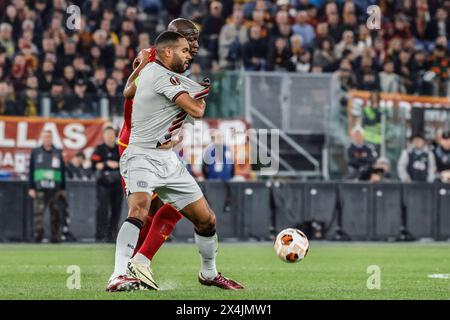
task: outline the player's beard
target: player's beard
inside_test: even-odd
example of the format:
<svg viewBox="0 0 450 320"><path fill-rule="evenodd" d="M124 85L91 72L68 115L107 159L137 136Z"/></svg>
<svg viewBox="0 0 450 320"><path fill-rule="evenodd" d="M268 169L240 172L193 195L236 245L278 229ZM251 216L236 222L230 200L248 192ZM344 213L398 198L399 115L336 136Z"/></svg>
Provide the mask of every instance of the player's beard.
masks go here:
<svg viewBox="0 0 450 320"><path fill-rule="evenodd" d="M183 73L186 69L185 64L181 58L177 55L174 55L173 57L172 66L172 70L177 73Z"/></svg>

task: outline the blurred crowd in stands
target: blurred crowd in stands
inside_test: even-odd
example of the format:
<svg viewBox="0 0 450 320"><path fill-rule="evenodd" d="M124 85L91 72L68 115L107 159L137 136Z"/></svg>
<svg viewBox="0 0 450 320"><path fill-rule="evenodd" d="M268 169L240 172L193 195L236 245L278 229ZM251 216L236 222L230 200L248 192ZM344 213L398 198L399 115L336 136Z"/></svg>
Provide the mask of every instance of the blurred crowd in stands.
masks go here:
<svg viewBox="0 0 450 320"><path fill-rule="evenodd" d="M374 90L366 103L354 115L358 116L350 132L351 142L347 148L345 156L347 167L346 178L351 180L377 182L393 181L394 171L401 182L437 182L450 183L450 130L441 127L432 141L428 141L424 135L423 129L414 131L406 144L395 164L397 168L391 168L391 162L385 157L386 149L384 137L385 133L382 120L384 111L381 107L380 93Z"/></svg>
<svg viewBox="0 0 450 320"><path fill-rule="evenodd" d="M202 0L73 0L0 0L0 114L33 116L41 114L41 95L48 95L51 100L51 114L59 116L79 116L98 113L98 96L107 98L112 114L121 114L123 100L121 94L125 81L131 70L131 62L140 49L149 47L158 33L164 30L170 20L177 17L184 17L195 21L201 31L200 44L202 49L196 61L203 70L236 70L306 72L337 72L343 89L379 90L385 92L443 96L447 95L449 72L450 0L404 0L400 1L346 0L333 1L317 0L224 0L220 1ZM366 24L368 18L367 7L377 3L382 13L380 29L369 30ZM67 8L71 5L78 5L81 16L79 22Z"/></svg>
<svg viewBox="0 0 450 320"><path fill-rule="evenodd" d="M90 117L99 115L100 98L106 99L110 115L121 115L123 108L122 90L132 68L131 63L139 50L150 47L156 37L173 18L182 17L193 20L199 27L201 49L191 69L194 77L202 78L202 73L209 72L216 74L230 70L318 73L331 72L336 74L343 92L355 89L382 92L437 96L450 96L449 66L450 58L450 0L220 0L33 0L0 0L0 115L37 116L42 115L44 96L49 102L50 115L60 117ZM379 153L376 140L373 129L380 122L379 114L368 108L365 114L368 122L353 128L352 134L354 154L363 154L365 159L349 159L349 175L353 178L361 177L360 160L374 171L365 171L362 179L376 179L386 161L370 153ZM450 159L447 133L443 133L432 148L434 157L416 156L408 151L399 160L399 176L413 180L400 166L420 166L419 162L427 162L427 168L438 163L439 145L444 151L441 158ZM381 11L380 28L370 28L368 7L375 4ZM72 163L74 176L81 173L76 168L84 160L81 154ZM79 8L80 17L69 8L71 4ZM363 147L368 141L371 145L370 150ZM342 104L346 104L344 94Z"/></svg>
<svg viewBox="0 0 450 320"><path fill-rule="evenodd" d="M438 134L435 140L429 143L425 137L419 134L412 136L409 140L406 148L402 150L400 157L396 164L396 168L391 168L390 162L387 158L380 156L374 145L367 143L364 139L364 130L360 127L355 127L352 131L352 142L347 148L346 152L347 168L347 179L359 181L380 182L387 182L394 181L393 177L394 169L401 182L426 182L430 183L435 182L450 183L450 131L443 131Z"/></svg>

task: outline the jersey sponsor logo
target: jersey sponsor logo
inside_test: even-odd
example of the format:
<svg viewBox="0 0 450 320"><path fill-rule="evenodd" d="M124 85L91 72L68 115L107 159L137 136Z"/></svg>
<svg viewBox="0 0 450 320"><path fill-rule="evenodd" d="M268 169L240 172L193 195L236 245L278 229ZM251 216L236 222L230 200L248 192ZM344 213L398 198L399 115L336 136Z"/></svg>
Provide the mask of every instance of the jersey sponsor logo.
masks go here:
<svg viewBox="0 0 450 320"><path fill-rule="evenodd" d="M171 76L170 79L170 81L172 84L177 86L181 84L179 79L177 79L179 78L175 76Z"/></svg>

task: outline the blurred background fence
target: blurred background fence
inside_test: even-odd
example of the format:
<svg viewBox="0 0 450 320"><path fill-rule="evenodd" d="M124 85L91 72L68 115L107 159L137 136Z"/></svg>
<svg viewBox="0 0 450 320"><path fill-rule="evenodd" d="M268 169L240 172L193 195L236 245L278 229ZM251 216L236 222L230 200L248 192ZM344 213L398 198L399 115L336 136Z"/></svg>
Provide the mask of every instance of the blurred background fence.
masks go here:
<svg viewBox="0 0 450 320"><path fill-rule="evenodd" d="M400 240L407 230L413 238L428 238L438 240L450 240L450 186L443 184L412 184L384 183L380 184L337 182L234 182L206 181L199 183L217 216L219 233L222 239L230 241L245 240L270 240L276 232L287 227L301 226L312 239L345 240ZM25 182L13 181L0 181L0 206L1 210L0 241L32 241L32 223L31 202L27 197L27 186ZM95 182L85 181L70 181L67 188L67 200L71 219L70 230L79 241L94 241L96 220L95 207ZM192 224L184 218L177 226L173 235L176 241L192 241L193 233ZM122 217L126 218L127 206L124 202Z"/></svg>

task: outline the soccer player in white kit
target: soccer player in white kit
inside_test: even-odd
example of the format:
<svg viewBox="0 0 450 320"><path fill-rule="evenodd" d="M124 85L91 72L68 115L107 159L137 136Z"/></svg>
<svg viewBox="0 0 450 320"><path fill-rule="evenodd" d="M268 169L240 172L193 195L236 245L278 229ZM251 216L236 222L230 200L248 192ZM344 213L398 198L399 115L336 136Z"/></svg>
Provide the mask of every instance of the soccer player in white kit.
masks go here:
<svg viewBox="0 0 450 320"><path fill-rule="evenodd" d="M172 150L172 139L181 128L187 117L199 118L203 116L206 105L204 99L194 99L180 80L180 74L186 70L191 59L189 43L180 33L167 31L159 35L155 42L156 52L155 62L147 65L140 73L132 113L132 127L129 145L120 159L120 170L128 189L128 197L129 213L118 234L116 248L116 264L122 265L131 258L138 238L139 231L147 217L153 192L157 192L162 201L172 205L194 224L195 230L194 237L201 256L201 269L197 278L202 285L215 286L224 289L243 289L242 285L235 281L227 278L217 271L215 260L218 246L215 215L208 204L196 182ZM125 275L126 271L116 267L111 279Z"/></svg>

